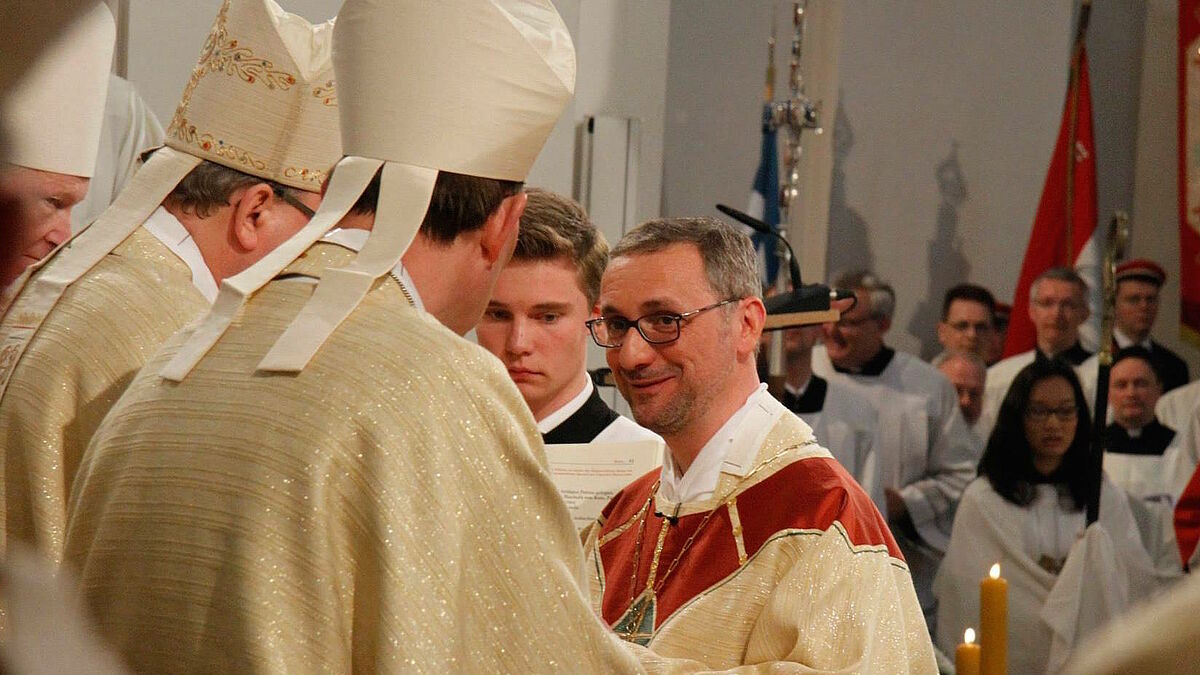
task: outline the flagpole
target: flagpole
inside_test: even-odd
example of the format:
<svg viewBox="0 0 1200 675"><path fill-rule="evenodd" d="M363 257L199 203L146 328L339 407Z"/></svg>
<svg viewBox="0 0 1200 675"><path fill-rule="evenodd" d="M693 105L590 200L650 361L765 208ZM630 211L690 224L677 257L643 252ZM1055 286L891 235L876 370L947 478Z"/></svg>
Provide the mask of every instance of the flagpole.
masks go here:
<svg viewBox="0 0 1200 675"><path fill-rule="evenodd" d="M1082 0L1079 19L1073 43L1069 71L1069 121L1068 142L1066 146L1066 167L1067 173L1065 211L1065 245L1063 266L1074 267L1073 250L1074 176L1078 116L1079 78L1081 58L1086 42L1086 34L1090 18L1091 0Z"/></svg>
<svg viewBox="0 0 1200 675"><path fill-rule="evenodd" d="M1087 505L1086 523L1090 525L1098 520L1103 471L1104 442L1107 418L1108 392L1111 366L1113 361L1113 342L1111 338L1114 322L1114 309L1116 286L1115 273L1117 262L1123 258L1129 237L1128 216L1124 211L1115 211L1110 222L1101 269L1103 290L1101 304L1102 319L1100 347L1097 355L1098 365L1097 382L1094 401L1093 432L1091 442L1091 461L1089 465L1089 480L1094 487Z"/></svg>

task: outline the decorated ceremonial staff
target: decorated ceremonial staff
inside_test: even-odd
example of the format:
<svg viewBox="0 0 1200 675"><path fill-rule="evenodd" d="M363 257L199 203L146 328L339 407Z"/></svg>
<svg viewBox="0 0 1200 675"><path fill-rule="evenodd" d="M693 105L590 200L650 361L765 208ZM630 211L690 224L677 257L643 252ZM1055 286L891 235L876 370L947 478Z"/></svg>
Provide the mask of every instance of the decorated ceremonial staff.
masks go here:
<svg viewBox="0 0 1200 675"><path fill-rule="evenodd" d="M1087 507L1087 525L1098 521L1099 513L1105 433L1106 428L1110 369L1113 362L1113 339L1101 339L1098 356L1098 370L1094 402L1093 429L1091 444L1091 462L1088 467L1090 480L1097 486L1093 491ZM1116 284L1116 265L1124 256L1129 236L1128 217L1124 211L1116 211L1109 225L1104 256L1102 263L1101 336L1111 336L1113 331Z"/></svg>
<svg viewBox="0 0 1200 675"><path fill-rule="evenodd" d="M799 268L788 241L786 226L792 206L798 204L802 131L808 129L820 132L818 121L818 104L805 96L801 65L806 2L795 2L793 6L793 32L789 79L789 98L775 102L774 33L768 40L768 59L764 92L762 163L755 181L755 191L760 193L764 203L762 220L723 205L718 205L719 210L753 229L760 241L764 238L773 240L778 262L775 266L768 256L768 281L773 279L777 293L764 301L768 314L764 330L773 331L770 337L768 383L771 393L781 400L784 389L785 369L781 329L834 321L852 305L831 310L831 300L853 296L833 291L822 285L803 286ZM776 158L776 131L781 128L785 131L784 177L778 180L778 162ZM788 276L771 271L789 269Z"/></svg>

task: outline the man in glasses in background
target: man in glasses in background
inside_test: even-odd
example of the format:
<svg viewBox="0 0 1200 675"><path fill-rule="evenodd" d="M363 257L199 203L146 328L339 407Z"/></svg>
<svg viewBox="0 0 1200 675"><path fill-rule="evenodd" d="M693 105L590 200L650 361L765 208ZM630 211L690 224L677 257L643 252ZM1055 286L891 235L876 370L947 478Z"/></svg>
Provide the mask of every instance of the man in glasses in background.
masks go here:
<svg viewBox="0 0 1200 675"><path fill-rule="evenodd" d="M976 354L989 365L995 361L988 361L994 354L994 336L996 332L995 309L996 304L993 294L984 287L964 282L946 291L943 303L942 318L937 327L937 337L944 351L930 361L937 367L949 352L968 352Z"/></svg>
<svg viewBox="0 0 1200 675"><path fill-rule="evenodd" d="M588 322L638 423L661 435L669 445L663 466L633 482L610 501L599 520L585 532L593 601L606 622L624 639L646 646L665 661L684 658L721 671L749 663L792 662L812 669L864 672L926 672L935 669L932 650L906 565L885 523L862 489L817 441L808 426L767 393L757 376L755 357L765 318L754 251L749 238L715 219L651 220L626 235L616 247L600 288L600 317Z"/></svg>

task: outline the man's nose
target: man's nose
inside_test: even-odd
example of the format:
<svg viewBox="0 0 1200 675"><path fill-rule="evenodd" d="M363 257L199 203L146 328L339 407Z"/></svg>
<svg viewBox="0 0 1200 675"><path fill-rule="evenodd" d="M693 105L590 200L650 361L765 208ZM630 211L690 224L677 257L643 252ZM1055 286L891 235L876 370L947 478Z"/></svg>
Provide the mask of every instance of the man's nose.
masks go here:
<svg viewBox="0 0 1200 675"><path fill-rule="evenodd" d="M57 246L69 239L71 234L69 211L64 211L61 216L56 216L54 224L51 228L44 236L45 241L53 246Z"/></svg>
<svg viewBox="0 0 1200 675"><path fill-rule="evenodd" d="M506 349L510 354L519 355L526 354L530 352L531 341L530 330L525 320L521 318L517 318L513 320L506 343Z"/></svg>
<svg viewBox="0 0 1200 675"><path fill-rule="evenodd" d="M616 348L618 364L621 369L630 370L645 366L652 362L656 354L654 346L647 342L636 329L631 328L627 333L620 347Z"/></svg>

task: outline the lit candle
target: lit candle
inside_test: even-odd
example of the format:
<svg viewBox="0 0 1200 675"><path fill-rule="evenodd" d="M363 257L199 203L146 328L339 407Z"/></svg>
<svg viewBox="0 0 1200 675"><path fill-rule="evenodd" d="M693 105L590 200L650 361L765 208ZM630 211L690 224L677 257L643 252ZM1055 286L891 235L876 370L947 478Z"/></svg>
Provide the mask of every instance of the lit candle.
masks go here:
<svg viewBox="0 0 1200 675"><path fill-rule="evenodd" d="M1006 675L1007 669L1007 581L1000 577L1000 566L997 562L991 568L988 576L982 580L980 591L980 636L981 658L980 662L982 675Z"/></svg>
<svg viewBox="0 0 1200 675"><path fill-rule="evenodd" d="M975 631L971 628L966 628L964 635L964 642L957 647L956 656L956 675L980 675L981 651L980 645L974 643L975 639Z"/></svg>

